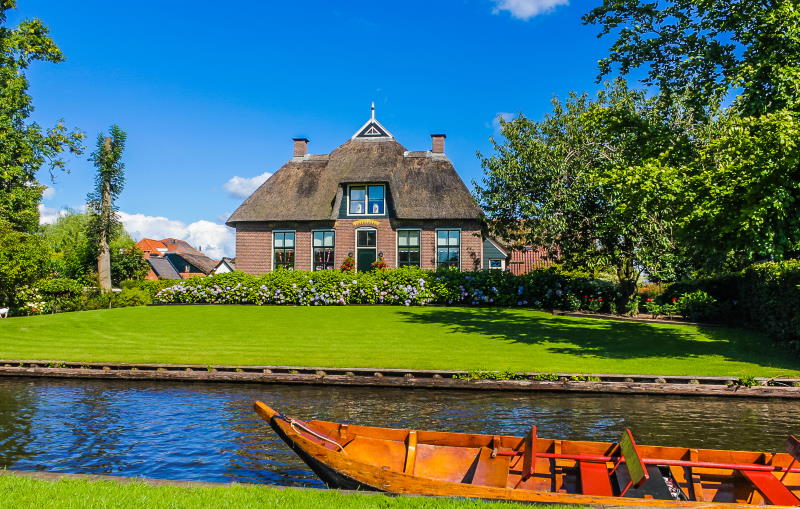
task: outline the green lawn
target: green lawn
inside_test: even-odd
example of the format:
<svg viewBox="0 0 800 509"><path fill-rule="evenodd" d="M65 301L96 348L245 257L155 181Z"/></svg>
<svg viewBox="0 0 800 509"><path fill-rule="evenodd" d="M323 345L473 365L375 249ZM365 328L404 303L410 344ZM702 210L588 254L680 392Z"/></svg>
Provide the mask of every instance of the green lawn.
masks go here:
<svg viewBox="0 0 800 509"><path fill-rule="evenodd" d="M208 364L250 364L429 369L506 370L553 372L713 375L800 376L800 361L773 347L767 338L757 333L735 329L639 323L554 316L543 312L524 309L486 309L447 307L391 307L385 306L309 307L205 306L163 306L114 309L0 320L0 358L75 361L144 362Z"/></svg>
<svg viewBox="0 0 800 509"><path fill-rule="evenodd" d="M108 481L93 481L66 479L53 482L12 475L1 475L0 480L1 506L10 508L65 509L99 509L122 508L172 509L209 508L242 509L259 508L302 509L312 508L351 509L409 509L413 508L436 509L511 509L531 508L529 505L435 498L413 497L390 497L378 494L367 495L345 494L334 491L286 489L247 485L233 485L229 487L200 487L152 486L142 483L119 484ZM560 506L544 505L538 507L545 509L556 509Z"/></svg>

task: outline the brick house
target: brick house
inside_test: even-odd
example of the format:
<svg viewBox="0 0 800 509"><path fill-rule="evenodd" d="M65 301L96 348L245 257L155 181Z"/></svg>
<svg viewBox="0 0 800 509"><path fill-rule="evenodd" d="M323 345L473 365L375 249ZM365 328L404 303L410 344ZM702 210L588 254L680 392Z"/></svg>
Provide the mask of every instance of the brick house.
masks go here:
<svg viewBox="0 0 800 509"><path fill-rule="evenodd" d="M481 233L482 212L445 153L445 134L433 134L431 151L410 151L398 143L390 132L375 119L373 106L372 116L350 139L329 154L315 155L307 153L308 139L294 138L294 156L256 190L230 217L226 224L236 230L236 269L253 274L262 274L280 267L302 270L320 270L340 267L347 256L355 258L357 270L369 270L376 259L382 257L389 267L416 265L428 269L444 266L476 271L489 265L484 259L484 239Z"/></svg>

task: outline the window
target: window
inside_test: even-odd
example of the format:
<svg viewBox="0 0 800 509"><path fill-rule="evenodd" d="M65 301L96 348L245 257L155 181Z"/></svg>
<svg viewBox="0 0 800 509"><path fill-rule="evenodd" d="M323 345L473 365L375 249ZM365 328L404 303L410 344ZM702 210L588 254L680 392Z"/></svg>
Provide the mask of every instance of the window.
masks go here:
<svg viewBox="0 0 800 509"><path fill-rule="evenodd" d="M460 230L437 230L437 267L446 267L459 268L460 256Z"/></svg>
<svg viewBox="0 0 800 509"><path fill-rule="evenodd" d="M503 270L503 260L501 259L490 259L489 262L489 268L495 270Z"/></svg>
<svg viewBox="0 0 800 509"><path fill-rule="evenodd" d="M376 247L376 230L370 229L363 229L357 231L357 247Z"/></svg>
<svg viewBox="0 0 800 509"><path fill-rule="evenodd" d="M384 185L361 185L359 186L350 186L349 191L349 214L360 215L380 215L384 214L385 206Z"/></svg>
<svg viewBox="0 0 800 509"><path fill-rule="evenodd" d="M420 266L420 230L398 230L397 234L398 242L398 266Z"/></svg>
<svg viewBox="0 0 800 509"><path fill-rule="evenodd" d="M294 269L295 249L295 232L274 232L273 237L273 252L274 268L276 269L280 267L290 269Z"/></svg>
<svg viewBox="0 0 800 509"><path fill-rule="evenodd" d="M335 233L332 231L315 231L313 234L313 270L319 270L334 269Z"/></svg>

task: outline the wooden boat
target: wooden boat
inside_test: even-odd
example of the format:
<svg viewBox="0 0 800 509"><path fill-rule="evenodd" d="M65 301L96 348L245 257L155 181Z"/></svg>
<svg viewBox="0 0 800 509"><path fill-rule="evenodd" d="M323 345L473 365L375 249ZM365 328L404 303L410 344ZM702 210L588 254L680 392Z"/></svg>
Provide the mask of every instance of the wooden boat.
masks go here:
<svg viewBox="0 0 800 509"><path fill-rule="evenodd" d="M285 416L261 402L255 402L255 410L330 488L369 490L397 493L550 503L688 507L737 506L800 506L800 441L790 435L786 453L751 452L637 445L629 429L617 443L558 440L538 437L535 425L525 437L394 429L352 425L321 421L305 422Z"/></svg>

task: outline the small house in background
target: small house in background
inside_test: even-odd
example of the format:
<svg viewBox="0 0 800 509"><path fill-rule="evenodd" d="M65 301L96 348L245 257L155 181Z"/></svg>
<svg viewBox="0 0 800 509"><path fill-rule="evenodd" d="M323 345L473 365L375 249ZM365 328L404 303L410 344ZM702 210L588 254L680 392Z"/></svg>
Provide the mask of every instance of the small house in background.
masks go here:
<svg viewBox="0 0 800 509"><path fill-rule="evenodd" d="M204 255L200 249L196 249L187 242L179 239L170 238L159 240L145 238L136 243L144 253L144 257L150 266L150 270L145 279L153 280L162 279L186 279L191 277L206 276L213 272L219 262Z"/></svg>
<svg viewBox="0 0 800 509"><path fill-rule="evenodd" d="M339 269L347 257L353 257L358 271L369 271L379 257L390 267L417 266L427 269L446 267L467 271L498 265L503 269L503 248L486 241L482 233L482 212L445 153L445 134L432 134L430 150L409 151L376 119L373 105L371 118L344 143L328 154L313 155L308 153L308 138L294 138L294 156L243 202L225 223L236 230L236 268L244 272L258 275L280 268L303 270Z"/></svg>
<svg viewBox="0 0 800 509"><path fill-rule="evenodd" d="M212 269L212 274L220 274L232 272L236 270L236 264L235 266L236 258L223 257L217 264L213 270Z"/></svg>

